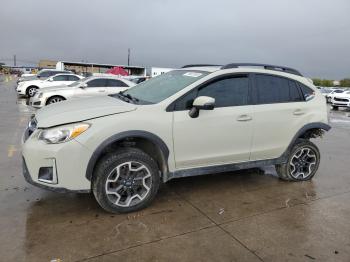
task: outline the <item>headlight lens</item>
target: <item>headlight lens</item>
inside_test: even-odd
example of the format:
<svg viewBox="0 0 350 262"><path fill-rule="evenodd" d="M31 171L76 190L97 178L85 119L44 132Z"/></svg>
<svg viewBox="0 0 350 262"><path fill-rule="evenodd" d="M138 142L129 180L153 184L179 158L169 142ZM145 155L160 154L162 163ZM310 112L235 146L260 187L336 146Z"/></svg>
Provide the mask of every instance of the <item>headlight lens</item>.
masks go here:
<svg viewBox="0 0 350 262"><path fill-rule="evenodd" d="M68 125L42 130L38 136L39 140L42 140L49 144L54 144L66 142L71 140L78 136L87 130L90 126L90 124L84 123L78 123L76 124Z"/></svg>
<svg viewBox="0 0 350 262"><path fill-rule="evenodd" d="M43 97L43 93L38 93L38 98L42 98Z"/></svg>

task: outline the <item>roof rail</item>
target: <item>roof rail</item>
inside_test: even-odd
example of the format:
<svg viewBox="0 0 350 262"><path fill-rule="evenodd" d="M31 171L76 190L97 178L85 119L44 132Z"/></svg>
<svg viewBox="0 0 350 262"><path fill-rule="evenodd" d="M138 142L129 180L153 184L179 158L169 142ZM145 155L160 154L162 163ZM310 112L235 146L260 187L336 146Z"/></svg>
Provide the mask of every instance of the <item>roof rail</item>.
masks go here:
<svg viewBox="0 0 350 262"><path fill-rule="evenodd" d="M185 65L181 68L197 67L207 67L216 66L220 67L219 66L221 67L222 65L207 64L188 64L190 65Z"/></svg>
<svg viewBox="0 0 350 262"><path fill-rule="evenodd" d="M299 76L303 76L300 72L292 68L281 66L271 65L267 64L251 63L230 63L232 64L228 64L221 67L221 69L225 69L236 68L244 66L251 67L262 67L265 69L271 70L284 72L297 75Z"/></svg>

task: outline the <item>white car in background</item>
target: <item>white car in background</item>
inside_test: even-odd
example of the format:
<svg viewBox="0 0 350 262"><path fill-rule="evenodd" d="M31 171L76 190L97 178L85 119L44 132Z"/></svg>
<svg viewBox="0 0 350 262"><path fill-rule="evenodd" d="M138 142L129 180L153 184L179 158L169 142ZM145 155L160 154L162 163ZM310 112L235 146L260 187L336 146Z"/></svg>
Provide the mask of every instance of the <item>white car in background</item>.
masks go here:
<svg viewBox="0 0 350 262"><path fill-rule="evenodd" d="M53 87L45 88L37 92L34 97L30 98L29 105L36 108L40 108L47 105L55 103L74 98L80 98L103 95L115 94L125 90L135 85L136 84L125 79L118 78L113 76L91 76L73 83L65 87Z"/></svg>
<svg viewBox="0 0 350 262"><path fill-rule="evenodd" d="M333 89L332 92L331 92L328 94L326 96L327 103L331 103L332 100L334 96L338 95L344 92L344 90L342 89Z"/></svg>
<svg viewBox="0 0 350 262"><path fill-rule="evenodd" d="M42 88L56 86L63 86L68 85L77 81L83 78L82 76L68 73L69 74L65 73L66 74L57 74L48 78L45 80L39 80L41 79L27 81L19 83L16 89L18 95L23 95L31 97L33 97L37 90Z"/></svg>
<svg viewBox="0 0 350 262"><path fill-rule="evenodd" d="M350 89L349 91L345 91L336 95L334 95L331 101L332 109L337 110L338 110L339 107L343 107L350 108Z"/></svg>

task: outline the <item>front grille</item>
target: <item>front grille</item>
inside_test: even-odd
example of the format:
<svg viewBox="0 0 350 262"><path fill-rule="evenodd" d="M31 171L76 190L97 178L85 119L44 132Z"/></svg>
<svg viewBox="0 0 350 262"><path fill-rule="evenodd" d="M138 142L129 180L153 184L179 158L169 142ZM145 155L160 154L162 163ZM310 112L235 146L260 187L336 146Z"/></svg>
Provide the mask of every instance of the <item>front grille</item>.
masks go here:
<svg viewBox="0 0 350 262"><path fill-rule="evenodd" d="M335 97L334 99L335 101L344 102L349 102L349 99L339 98Z"/></svg>
<svg viewBox="0 0 350 262"><path fill-rule="evenodd" d="M32 103L35 105L40 105L42 103L39 101L37 102Z"/></svg>

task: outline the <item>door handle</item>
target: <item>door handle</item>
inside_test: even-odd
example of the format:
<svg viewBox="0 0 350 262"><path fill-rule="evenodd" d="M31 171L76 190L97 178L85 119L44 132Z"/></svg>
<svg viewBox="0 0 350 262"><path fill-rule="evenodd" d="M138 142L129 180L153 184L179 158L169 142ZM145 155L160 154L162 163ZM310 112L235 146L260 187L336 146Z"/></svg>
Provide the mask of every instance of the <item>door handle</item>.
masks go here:
<svg viewBox="0 0 350 262"><path fill-rule="evenodd" d="M296 116L305 114L305 112L304 111L300 109L296 109L293 113L295 116L296 114Z"/></svg>
<svg viewBox="0 0 350 262"><path fill-rule="evenodd" d="M252 117L248 115L241 115L237 117L237 121L248 121L252 120Z"/></svg>

